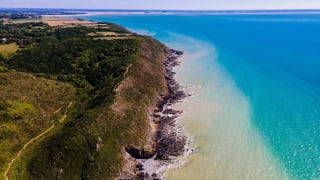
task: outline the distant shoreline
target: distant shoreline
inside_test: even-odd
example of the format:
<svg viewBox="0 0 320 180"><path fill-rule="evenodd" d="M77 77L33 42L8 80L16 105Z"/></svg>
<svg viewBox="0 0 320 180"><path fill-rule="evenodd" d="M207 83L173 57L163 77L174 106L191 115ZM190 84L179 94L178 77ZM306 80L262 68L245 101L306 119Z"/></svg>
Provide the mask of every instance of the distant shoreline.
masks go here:
<svg viewBox="0 0 320 180"><path fill-rule="evenodd" d="M242 9L236 10L170 10L148 9L137 9L133 10L125 9L71 9L49 8L0 8L0 13L9 13L11 12L25 14L47 16L73 16L108 15L143 15L141 14L149 15L147 14L154 15L175 15L173 14L182 15L188 14L203 15L241 15L274 14L320 14L320 9L272 9L258 10L260 9L254 10L255 9L249 10Z"/></svg>

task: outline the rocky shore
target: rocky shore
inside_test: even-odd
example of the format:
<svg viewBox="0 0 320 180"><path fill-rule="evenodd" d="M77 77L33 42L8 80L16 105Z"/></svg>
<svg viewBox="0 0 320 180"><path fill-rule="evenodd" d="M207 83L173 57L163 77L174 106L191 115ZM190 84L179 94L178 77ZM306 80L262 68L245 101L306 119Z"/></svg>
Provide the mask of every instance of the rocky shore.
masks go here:
<svg viewBox="0 0 320 180"><path fill-rule="evenodd" d="M179 85L174 78L175 72L173 72L173 68L181 63L177 60L183 55L184 52L170 49L164 62L166 84L168 92L160 95L158 102L150 113L150 118L152 130L150 148L139 148L128 146L125 149L125 161L126 165L125 170L121 172L118 179L127 179L156 180L161 179L161 169L173 163L174 159L184 154L187 138L179 131L181 131L177 124L176 120L182 112L182 111L171 109L172 105L184 99L187 95L181 89Z"/></svg>

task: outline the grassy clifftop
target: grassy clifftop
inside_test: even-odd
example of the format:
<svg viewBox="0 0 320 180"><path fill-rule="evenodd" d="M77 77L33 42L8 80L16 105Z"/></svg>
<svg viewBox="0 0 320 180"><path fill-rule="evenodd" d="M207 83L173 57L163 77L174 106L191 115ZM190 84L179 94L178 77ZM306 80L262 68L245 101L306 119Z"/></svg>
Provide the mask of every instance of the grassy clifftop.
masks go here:
<svg viewBox="0 0 320 180"><path fill-rule="evenodd" d="M126 145L144 146L147 141L149 127L148 108L156 103L157 97L161 92L165 92L165 88L162 69L162 62L165 49L160 43L145 37L138 37L137 41L139 49L134 59L128 67L128 71L124 80L116 89L117 94L113 102L98 109L88 111L84 113L84 117L77 117L66 125L57 135L50 138L42 148L38 149L28 167L31 179L47 179L51 177L58 177L62 179L109 179L115 177L122 167L122 150Z"/></svg>
<svg viewBox="0 0 320 180"><path fill-rule="evenodd" d="M35 82L39 83L43 81L47 83L37 91L44 97L40 99L34 99L34 105L28 101L7 100L5 105L10 108L2 108L4 114L22 112L21 116L33 125L38 122L31 118L38 119L35 115L40 102L46 99L47 104L40 104L45 109L50 107L51 112L61 100L65 105L70 102L74 102L72 106L68 108L68 115L62 122L48 115L48 122L40 124L47 128L52 121L58 124L50 133L24 151L19 159L14 162L9 172L9 179L112 179L118 174L123 165L122 153L125 146L130 145L141 147L146 145L148 141L149 119L148 114L149 108L155 104L160 94L166 92L163 64L167 51L166 47L159 42L149 37L132 34L124 29L112 24L97 24L88 26L60 27L53 27L40 23L9 24L11 31L6 31L9 25L2 25L3 30L12 38L10 43L18 43L21 49L15 54L0 58L0 65L4 67L4 71L0 76L6 76L13 73L33 77ZM8 158L1 163L4 168L10 158ZM27 89L26 99L33 98ZM38 129L30 138L40 133L42 129ZM4 151L16 154L11 148ZM24 36L20 31L26 31L29 36ZM51 82L56 86L48 90ZM22 135L20 131L16 131L14 135ZM24 73L9 72L7 71L19 71ZM12 111L10 107L17 109ZM67 107L63 107L65 113ZM7 93L8 98L12 96ZM25 143L21 142L20 147ZM14 89L14 93L19 92Z"/></svg>

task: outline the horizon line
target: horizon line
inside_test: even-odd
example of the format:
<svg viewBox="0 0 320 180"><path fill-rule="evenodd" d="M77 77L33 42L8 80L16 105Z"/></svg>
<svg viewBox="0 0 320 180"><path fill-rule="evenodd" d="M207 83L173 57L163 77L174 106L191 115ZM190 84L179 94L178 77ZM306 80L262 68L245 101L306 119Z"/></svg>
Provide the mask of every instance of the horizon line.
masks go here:
<svg viewBox="0 0 320 180"><path fill-rule="evenodd" d="M194 9L125 9L127 8L122 9L118 8L112 9L105 8L107 9L99 8L59 8L41 7L0 7L0 9L39 9L58 10L102 10L106 11L107 10L126 11L150 11L300 11L306 10L310 11L313 10L320 11L320 7L319 9L309 8L304 8L300 9L296 8L287 9L283 8L275 9L204 9L200 10Z"/></svg>

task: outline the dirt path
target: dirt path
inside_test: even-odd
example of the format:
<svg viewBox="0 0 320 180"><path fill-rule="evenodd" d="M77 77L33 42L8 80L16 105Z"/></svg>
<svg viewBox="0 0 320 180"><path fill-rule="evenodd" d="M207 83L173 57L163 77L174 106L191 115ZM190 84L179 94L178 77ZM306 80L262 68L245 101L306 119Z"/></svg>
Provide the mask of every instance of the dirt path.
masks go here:
<svg viewBox="0 0 320 180"><path fill-rule="evenodd" d="M126 67L126 70L123 75L124 80L119 84L118 85L114 87L114 92L118 93L117 92L117 90L119 87L123 82L125 80L130 68L132 67L132 64L130 64L130 65Z"/></svg>
<svg viewBox="0 0 320 180"><path fill-rule="evenodd" d="M26 143L23 147L18 153L14 159L12 159L8 165L8 166L4 174L5 180L9 180L8 175L8 173L13 163L20 157L22 153L30 144L43 136L52 130L55 127L54 123L52 126L48 128L48 129Z"/></svg>
<svg viewBox="0 0 320 180"><path fill-rule="evenodd" d="M8 166L4 174L4 176L5 180L9 180L8 173L10 170L13 163L20 157L22 153L30 144L43 136L52 130L55 126L55 124L54 124L51 126L46 130L37 136L26 143L23 147L17 154L10 162L9 164L8 162ZM67 116L68 109L72 106L72 102L71 101L68 105L66 110L64 114L60 120L59 120L61 124L64 121ZM61 108L57 111L59 112L61 109Z"/></svg>
<svg viewBox="0 0 320 180"><path fill-rule="evenodd" d="M126 77L126 76L129 70L132 66L132 64L130 64L127 68L126 66L126 70L123 76L125 79Z"/></svg>

